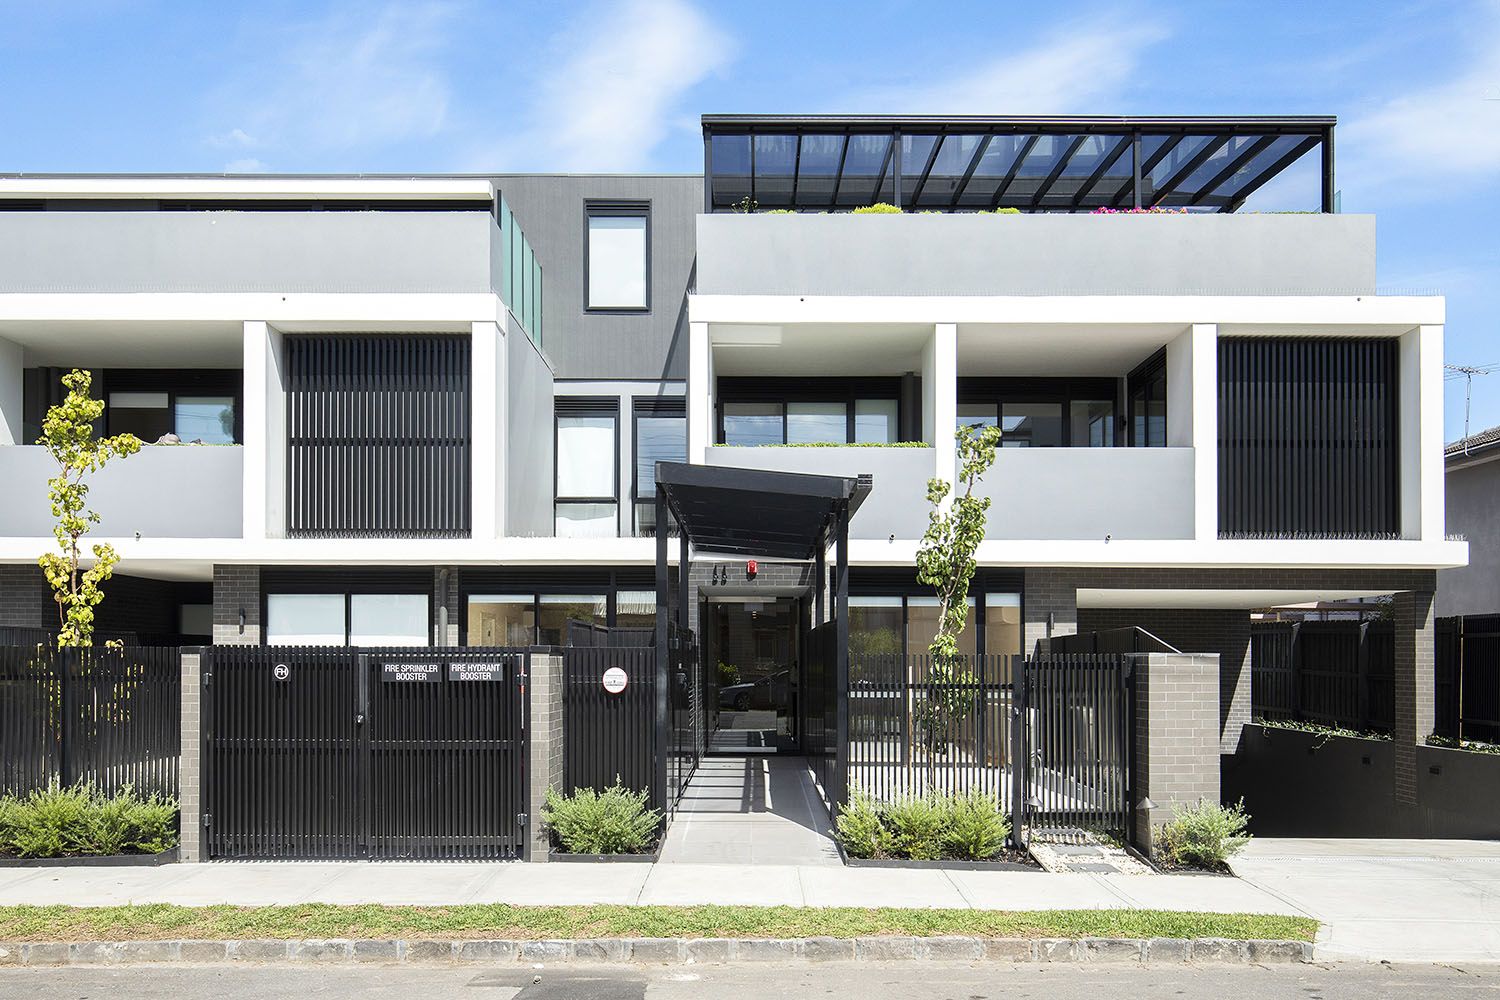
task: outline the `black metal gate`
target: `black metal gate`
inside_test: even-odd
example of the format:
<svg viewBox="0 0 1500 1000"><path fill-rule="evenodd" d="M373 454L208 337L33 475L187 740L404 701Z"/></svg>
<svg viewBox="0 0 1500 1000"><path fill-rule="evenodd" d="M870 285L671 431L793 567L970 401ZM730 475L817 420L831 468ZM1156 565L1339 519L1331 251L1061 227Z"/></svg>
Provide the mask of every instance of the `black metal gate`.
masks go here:
<svg viewBox="0 0 1500 1000"><path fill-rule="evenodd" d="M1123 834L1129 831L1134 685L1131 656L1120 654L1053 654L1027 658L1015 685L1013 758L1021 767L1012 773L1012 812L1018 832L1024 825L1034 837L1065 837L1088 829Z"/></svg>
<svg viewBox="0 0 1500 1000"><path fill-rule="evenodd" d="M524 849L525 806L526 651L511 649L373 649L245 647L220 646L207 651L203 672L203 806L207 852L217 858L497 859L519 857Z"/></svg>

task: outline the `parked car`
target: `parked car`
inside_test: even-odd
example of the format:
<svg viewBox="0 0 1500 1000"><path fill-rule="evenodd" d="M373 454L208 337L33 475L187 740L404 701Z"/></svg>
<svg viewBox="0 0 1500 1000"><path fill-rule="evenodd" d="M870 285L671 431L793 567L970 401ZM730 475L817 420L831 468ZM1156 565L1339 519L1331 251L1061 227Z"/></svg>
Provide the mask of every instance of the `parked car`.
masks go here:
<svg viewBox="0 0 1500 1000"><path fill-rule="evenodd" d="M764 709L788 705L791 671L784 669L752 681L727 686L720 688L718 702L720 710L730 709L743 711L755 708Z"/></svg>

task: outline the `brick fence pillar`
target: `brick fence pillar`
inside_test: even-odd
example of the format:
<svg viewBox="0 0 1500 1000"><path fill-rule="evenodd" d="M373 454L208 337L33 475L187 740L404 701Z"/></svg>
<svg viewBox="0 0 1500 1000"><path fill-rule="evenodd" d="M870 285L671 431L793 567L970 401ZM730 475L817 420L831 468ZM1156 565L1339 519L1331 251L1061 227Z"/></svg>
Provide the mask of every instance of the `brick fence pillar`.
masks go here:
<svg viewBox="0 0 1500 1000"><path fill-rule="evenodd" d="M180 817L179 862L197 862L203 860L201 813L201 675L202 647L185 647L181 653L181 692L179 772L178 776Z"/></svg>
<svg viewBox="0 0 1500 1000"><path fill-rule="evenodd" d="M548 787L562 790L564 761L563 702L563 657L547 648L532 651L526 689L529 702L528 761L529 794L526 861L547 862L551 836L544 827L541 816Z"/></svg>
<svg viewBox="0 0 1500 1000"><path fill-rule="evenodd" d="M1152 837L1156 826L1173 818L1178 807L1204 800L1216 804L1220 801L1219 658L1217 654L1151 654L1135 658L1135 733L1132 775L1135 843L1149 854L1152 850Z"/></svg>
<svg viewBox="0 0 1500 1000"><path fill-rule="evenodd" d="M1395 797L1398 804L1416 805L1418 798L1418 775L1417 748L1423 745L1434 728L1434 682L1435 662L1433 593L1416 591L1394 594L1394 694L1395 698L1393 736Z"/></svg>

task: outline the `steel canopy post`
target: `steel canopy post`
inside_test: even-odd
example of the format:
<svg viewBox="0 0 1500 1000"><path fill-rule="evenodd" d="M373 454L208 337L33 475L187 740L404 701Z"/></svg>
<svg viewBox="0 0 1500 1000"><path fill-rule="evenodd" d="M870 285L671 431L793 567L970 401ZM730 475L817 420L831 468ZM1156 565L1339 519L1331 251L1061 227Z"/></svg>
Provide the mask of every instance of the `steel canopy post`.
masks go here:
<svg viewBox="0 0 1500 1000"><path fill-rule="evenodd" d="M834 786L829 792L836 809L841 809L848 796L849 731L849 630L848 609L849 573L848 540L849 504L846 499L837 503L834 613L835 619L836 748Z"/></svg>
<svg viewBox="0 0 1500 1000"><path fill-rule="evenodd" d="M670 679L670 666L668 605L669 591L667 567L669 510L664 489L658 484L656 494L656 594L658 602L656 616L656 670L654 758L654 797L665 807L669 807L667 782L668 720L668 687Z"/></svg>

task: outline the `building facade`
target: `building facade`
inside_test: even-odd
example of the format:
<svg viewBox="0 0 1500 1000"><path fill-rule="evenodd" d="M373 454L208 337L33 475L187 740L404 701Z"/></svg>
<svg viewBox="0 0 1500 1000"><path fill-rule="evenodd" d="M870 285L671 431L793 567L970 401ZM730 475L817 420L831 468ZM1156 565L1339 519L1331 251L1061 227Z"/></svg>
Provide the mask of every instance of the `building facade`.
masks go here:
<svg viewBox="0 0 1500 1000"><path fill-rule="evenodd" d="M673 176L227 177L0 177L0 626L48 628L56 614L34 560L50 543L45 453L32 443L63 372L85 367L107 408L99 431L178 439L112 465L95 479L96 535L122 554L99 627L147 643L563 646L591 627L651 629L655 618L655 462L871 477L872 488L848 528L850 650L920 653L936 624L936 602L912 569L928 513L927 480L954 478L956 426L999 425L1003 448L977 489L992 500L965 651L1019 655L1067 634L1136 624L1185 652L1219 654L1219 750L1232 753L1250 713L1249 613L1291 603L1397 594L1397 739L1413 745L1431 731L1433 599L1437 570L1464 564L1468 547L1446 537L1442 432L1443 298L1377 294L1374 218L1333 213L1332 119L704 119L705 173ZM797 686L797 634L818 584L809 563L764 564L694 552L687 615L719 668L726 713L785 701ZM1245 199L1295 161L1322 156L1322 212L1239 213ZM901 206L901 214L855 212L880 202Z"/></svg>

